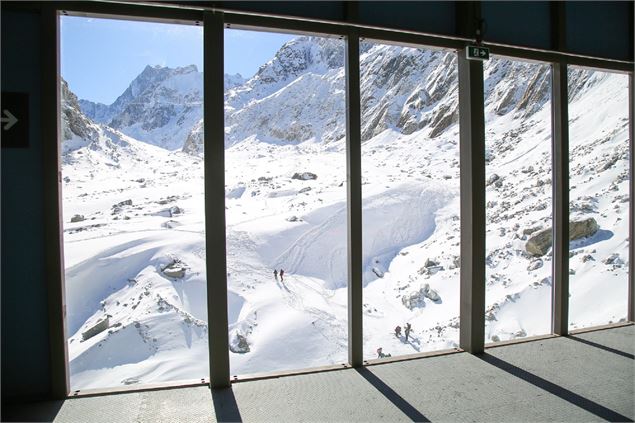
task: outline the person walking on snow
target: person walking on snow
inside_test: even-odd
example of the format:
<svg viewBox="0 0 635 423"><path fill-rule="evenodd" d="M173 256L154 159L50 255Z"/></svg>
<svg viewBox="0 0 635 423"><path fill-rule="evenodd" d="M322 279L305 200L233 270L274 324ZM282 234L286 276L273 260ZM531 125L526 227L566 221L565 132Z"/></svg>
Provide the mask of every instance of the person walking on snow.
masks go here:
<svg viewBox="0 0 635 423"><path fill-rule="evenodd" d="M400 326L396 326L395 331L395 335L398 339L400 337L401 333L401 328Z"/></svg>
<svg viewBox="0 0 635 423"><path fill-rule="evenodd" d="M278 279L278 273L277 269L274 269L274 277L277 282Z"/></svg>
<svg viewBox="0 0 635 423"><path fill-rule="evenodd" d="M284 271L282 268L280 271L280 279L282 283L283 280Z"/></svg>
<svg viewBox="0 0 635 423"><path fill-rule="evenodd" d="M405 328L405 337L407 343L409 336L409 335L412 329L412 328L410 323L406 323Z"/></svg>
<svg viewBox="0 0 635 423"><path fill-rule="evenodd" d="M380 346L377 350L378 357L376 358L382 358L391 357L391 354L383 353L383 348L381 347Z"/></svg>

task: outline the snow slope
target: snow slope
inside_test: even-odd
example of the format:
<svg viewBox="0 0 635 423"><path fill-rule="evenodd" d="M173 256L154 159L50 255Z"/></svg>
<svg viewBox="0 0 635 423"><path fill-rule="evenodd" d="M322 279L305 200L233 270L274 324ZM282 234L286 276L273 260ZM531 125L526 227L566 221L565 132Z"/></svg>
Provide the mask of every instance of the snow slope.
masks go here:
<svg viewBox="0 0 635 423"><path fill-rule="evenodd" d="M248 81L230 77L237 85L226 89L226 205L230 360L232 374L249 374L346 362L347 349L346 171L342 41L303 37L288 43ZM87 118L67 89L63 105L67 135L62 145L65 255L71 384L74 389L208 377L202 130L199 117L183 121L181 141L160 142L163 132L134 132L136 123L115 129ZM362 172L364 357L375 358L378 346L394 355L457 347L459 324L460 227L458 119L456 61L452 54L366 43L361 53L363 123ZM493 59L486 65L487 211L487 275L486 336L488 342L549 332L551 254L533 258L524 246L534 232L551 227L550 115L548 69L537 65ZM594 325L624 319L626 311L628 185L627 94L625 77L575 70L571 76L571 187L572 219L595 217L601 229L593 236L571 243L571 327ZM195 98L197 71L184 69L161 80L164 70L151 67L144 79L132 84L126 98L174 98L178 111ZM414 326L409 340L394 335L393 328L408 321ZM140 115L154 116L150 101L143 100ZM284 281L274 278L273 269L285 269ZM107 318L107 327L95 334L101 322ZM119 121L131 113L118 110ZM157 86L166 95L155 97Z"/></svg>

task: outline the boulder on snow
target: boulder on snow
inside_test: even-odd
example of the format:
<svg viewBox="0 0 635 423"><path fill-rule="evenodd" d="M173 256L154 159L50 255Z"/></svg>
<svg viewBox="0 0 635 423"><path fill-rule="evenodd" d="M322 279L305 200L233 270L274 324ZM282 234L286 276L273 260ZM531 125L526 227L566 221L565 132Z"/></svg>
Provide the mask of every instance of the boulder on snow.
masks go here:
<svg viewBox="0 0 635 423"><path fill-rule="evenodd" d="M602 260L603 263L608 265L611 264L615 265L619 265L623 264L623 262L620 257L618 253L614 253L609 256L606 259Z"/></svg>
<svg viewBox="0 0 635 423"><path fill-rule="evenodd" d="M72 217L71 218L70 222L73 223L80 222L85 220L85 218L83 215L77 214Z"/></svg>
<svg viewBox="0 0 635 423"><path fill-rule="evenodd" d="M129 199L118 203L112 206L112 208L127 206L131 206L133 204L131 199Z"/></svg>
<svg viewBox="0 0 635 423"><path fill-rule="evenodd" d="M498 174L494 173L488 179L486 183L486 186L489 186L500 180L500 176Z"/></svg>
<svg viewBox="0 0 635 423"><path fill-rule="evenodd" d="M229 347L231 352L240 354L244 354L250 352L250 346L245 336L239 333L237 333L235 337L231 340Z"/></svg>
<svg viewBox="0 0 635 423"><path fill-rule="evenodd" d="M437 302L441 300L441 298L439 294L434 290L430 288L429 284L425 284L423 288L424 294L426 297L432 301Z"/></svg>
<svg viewBox="0 0 635 423"><path fill-rule="evenodd" d="M305 172L301 173L294 173L292 177L292 179L303 180L313 180L317 179L317 175L313 173L309 172Z"/></svg>
<svg viewBox="0 0 635 423"><path fill-rule="evenodd" d="M372 272L379 278L383 278L384 276L384 272L380 269L377 267L372 267Z"/></svg>
<svg viewBox="0 0 635 423"><path fill-rule="evenodd" d="M528 271L532 271L542 267L543 265L543 260L539 258L532 260L527 268Z"/></svg>
<svg viewBox="0 0 635 423"><path fill-rule="evenodd" d="M425 268L436 267L434 266L439 266L439 262L436 261L429 258L425 260L424 266Z"/></svg>
<svg viewBox="0 0 635 423"><path fill-rule="evenodd" d="M418 273L422 275L432 275L438 272L439 271L444 270L443 266L442 266L436 261L428 258L425 263L423 267L419 269Z"/></svg>
<svg viewBox="0 0 635 423"><path fill-rule="evenodd" d="M181 208L177 206L173 206L169 208L170 217L174 217L176 215L183 214L184 212L185 211Z"/></svg>
<svg viewBox="0 0 635 423"><path fill-rule="evenodd" d="M98 320L98 322L88 329L82 333L82 341L89 339L105 330L109 327L109 317L107 316L106 318Z"/></svg>
<svg viewBox="0 0 635 423"><path fill-rule="evenodd" d="M594 218L590 218L580 221L570 222L569 231L569 239L574 240L582 238L591 236L595 234L599 228L598 224Z"/></svg>
<svg viewBox="0 0 635 423"><path fill-rule="evenodd" d="M177 206L172 206L172 207L160 210L153 215L158 216L170 218L176 217L184 213L184 209L181 208Z"/></svg>
<svg viewBox="0 0 635 423"><path fill-rule="evenodd" d="M441 300L440 295L434 290L430 288L429 284L426 283L422 288L409 294L402 297L402 302L405 307L411 310L415 308L421 307L425 307L425 298L427 298L434 302L437 302Z"/></svg>
<svg viewBox="0 0 635 423"><path fill-rule="evenodd" d="M552 244L552 228L547 228L537 233L527 241L525 248L527 252L535 256L541 256L547 253ZM594 218L590 218L580 221L573 221L569 222L569 240L574 240L591 236L597 232L599 228L598 224Z"/></svg>
<svg viewBox="0 0 635 423"><path fill-rule="evenodd" d="M425 296L419 291L415 291L402 297L402 304L410 310L417 308L425 307Z"/></svg>
<svg viewBox="0 0 635 423"><path fill-rule="evenodd" d="M525 246L526 251L531 254L535 256L542 256L548 252L551 247L552 243L552 232L551 228L549 228L539 232L528 240Z"/></svg>
<svg viewBox="0 0 635 423"><path fill-rule="evenodd" d="M165 222L160 225L165 228L172 229L176 227L181 226L181 223L178 222L173 220L169 220Z"/></svg>
<svg viewBox="0 0 635 423"><path fill-rule="evenodd" d="M185 277L186 268L179 261L174 261L163 269L162 272L164 275L170 278L174 278L179 279Z"/></svg>

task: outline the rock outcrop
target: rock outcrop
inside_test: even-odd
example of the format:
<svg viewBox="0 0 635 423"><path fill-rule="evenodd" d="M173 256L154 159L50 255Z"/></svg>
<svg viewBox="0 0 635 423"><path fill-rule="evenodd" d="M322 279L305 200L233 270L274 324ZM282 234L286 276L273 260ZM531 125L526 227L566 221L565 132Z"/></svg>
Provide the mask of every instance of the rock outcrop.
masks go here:
<svg viewBox="0 0 635 423"><path fill-rule="evenodd" d="M546 254L552 245L552 228L547 228L537 233L528 240L525 247L527 252L535 256L541 256ZM571 221L569 224L569 240L574 240L592 236L598 231L599 227L595 219L593 218L589 218L581 221Z"/></svg>

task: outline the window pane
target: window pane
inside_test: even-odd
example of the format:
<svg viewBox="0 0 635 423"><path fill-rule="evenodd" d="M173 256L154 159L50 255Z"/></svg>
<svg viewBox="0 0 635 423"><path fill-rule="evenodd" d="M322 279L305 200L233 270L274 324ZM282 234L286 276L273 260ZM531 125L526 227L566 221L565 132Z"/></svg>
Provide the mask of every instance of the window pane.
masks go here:
<svg viewBox="0 0 635 423"><path fill-rule="evenodd" d="M569 109L570 201L569 284L570 302L569 327L573 329L625 321L627 316L628 283L629 213L629 152L628 125L628 76L571 67L569 71Z"/></svg>
<svg viewBox="0 0 635 423"><path fill-rule="evenodd" d="M205 266L203 157L182 151L191 132L202 116L202 30L198 27L88 18L61 17L62 133L61 148L67 324L71 390L146 384L156 382L206 378L209 374Z"/></svg>
<svg viewBox="0 0 635 423"><path fill-rule="evenodd" d="M486 324L485 343L551 333L552 263L551 241L552 225L551 109L550 100L550 65L491 58L484 66L485 89L486 165Z"/></svg>
<svg viewBox="0 0 635 423"><path fill-rule="evenodd" d="M455 53L382 44L374 42L363 42L360 47L361 101L362 111L363 279L364 359L377 358L387 353L392 356L457 347L459 338L460 236L458 101L458 73ZM411 331L405 333L409 323Z"/></svg>
<svg viewBox="0 0 635 423"><path fill-rule="evenodd" d="M310 37L227 29L225 33L225 68L227 84L225 94L225 154L229 329L231 374L236 375L298 369L345 362L347 358L347 243L346 202L344 41L337 38Z"/></svg>

